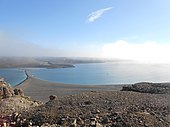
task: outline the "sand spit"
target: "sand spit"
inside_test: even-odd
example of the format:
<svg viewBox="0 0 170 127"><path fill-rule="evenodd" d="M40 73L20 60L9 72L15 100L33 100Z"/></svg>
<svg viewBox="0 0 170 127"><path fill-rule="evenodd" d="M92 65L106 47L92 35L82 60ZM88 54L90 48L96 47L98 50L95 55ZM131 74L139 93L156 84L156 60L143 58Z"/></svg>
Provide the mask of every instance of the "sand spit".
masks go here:
<svg viewBox="0 0 170 127"><path fill-rule="evenodd" d="M30 96L31 98L35 100L39 100L44 102L48 101L48 97L53 94L58 96L62 96L76 94L81 92L94 91L116 91L121 89L122 87L122 85L81 85L69 84L57 83L46 81L29 76L24 82L19 85L16 86L16 88L22 88L26 96Z"/></svg>

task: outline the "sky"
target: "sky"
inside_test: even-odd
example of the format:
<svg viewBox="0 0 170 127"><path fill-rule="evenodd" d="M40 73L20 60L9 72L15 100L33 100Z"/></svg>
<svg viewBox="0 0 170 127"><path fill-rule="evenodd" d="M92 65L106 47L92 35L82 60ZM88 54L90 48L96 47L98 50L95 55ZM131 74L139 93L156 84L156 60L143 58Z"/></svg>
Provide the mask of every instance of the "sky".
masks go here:
<svg viewBox="0 0 170 127"><path fill-rule="evenodd" d="M87 57L110 58L127 59L150 62L170 62L168 55L170 54L170 0L0 0L0 56L41 56L74 57Z"/></svg>

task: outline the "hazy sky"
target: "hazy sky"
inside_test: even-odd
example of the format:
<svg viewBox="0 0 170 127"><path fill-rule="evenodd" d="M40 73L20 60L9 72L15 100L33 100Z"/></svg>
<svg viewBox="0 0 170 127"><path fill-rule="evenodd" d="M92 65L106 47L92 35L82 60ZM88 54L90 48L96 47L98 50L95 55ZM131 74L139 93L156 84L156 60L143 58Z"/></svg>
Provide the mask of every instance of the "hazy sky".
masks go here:
<svg viewBox="0 0 170 127"><path fill-rule="evenodd" d="M7 55L20 56L75 56L100 57L113 58L130 59L154 62L170 62L168 55L170 54L170 0L0 0L0 55L3 56Z"/></svg>

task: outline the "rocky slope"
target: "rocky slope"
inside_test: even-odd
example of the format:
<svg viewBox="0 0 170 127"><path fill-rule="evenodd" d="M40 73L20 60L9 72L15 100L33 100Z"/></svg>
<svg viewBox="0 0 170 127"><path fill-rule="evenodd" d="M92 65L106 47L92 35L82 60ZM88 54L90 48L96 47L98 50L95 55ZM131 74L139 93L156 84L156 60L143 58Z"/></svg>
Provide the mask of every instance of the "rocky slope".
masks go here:
<svg viewBox="0 0 170 127"><path fill-rule="evenodd" d="M131 92L121 92L91 92L75 95L64 97L54 99L41 106L36 108L32 113L28 112L23 113L23 118L29 119L33 124L38 125L42 125L42 123L47 123L52 124L56 126L73 126L84 127L88 126L107 127L169 127L170 122L168 116L169 118L170 106L170 96L166 94L163 95L147 94Z"/></svg>
<svg viewBox="0 0 170 127"><path fill-rule="evenodd" d="M21 126L25 127L30 126L53 127L169 127L170 123L170 96L169 92L160 94L141 93L132 91L111 91L101 92L93 91L91 92L86 92L74 95L64 96L58 97L52 94L49 98L49 101L44 104L38 102L32 101L27 97L23 95L17 95L14 93L11 97L2 98L0 102L0 110L1 114L0 125L5 127L10 126L14 127L16 126L20 127Z"/></svg>
<svg viewBox="0 0 170 127"><path fill-rule="evenodd" d="M28 97L24 96L24 94L22 90L20 89L13 89L9 84L2 80L0 82L0 127L5 127L16 126L16 120L14 120L14 116L19 115L19 113L23 112L24 111L30 111L33 107L37 107L37 106L41 105L41 103L37 101L33 101Z"/></svg>

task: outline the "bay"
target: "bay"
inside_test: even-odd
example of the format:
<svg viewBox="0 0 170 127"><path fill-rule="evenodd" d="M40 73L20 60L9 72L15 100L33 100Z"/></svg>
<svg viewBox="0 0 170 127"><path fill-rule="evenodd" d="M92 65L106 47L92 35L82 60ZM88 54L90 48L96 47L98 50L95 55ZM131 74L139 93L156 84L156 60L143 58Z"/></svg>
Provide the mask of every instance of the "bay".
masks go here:
<svg viewBox="0 0 170 127"><path fill-rule="evenodd" d="M88 85L92 84L93 85L114 84L122 84L126 83L127 84L131 83L144 82L170 82L170 64L149 64L129 63L94 63L92 64L79 64L75 65L75 68L68 68L48 69L31 69L29 73L40 79L46 80L54 82L58 82L70 84L83 84Z"/></svg>
<svg viewBox="0 0 170 127"><path fill-rule="evenodd" d="M13 69L0 69L0 77L3 77L7 83L8 83L13 86L17 85L18 84L24 80L26 79L26 74L25 76L24 70L16 68L11 68Z"/></svg>
<svg viewBox="0 0 170 127"><path fill-rule="evenodd" d="M119 62L121 63L104 63L82 64L77 64L76 63L75 68L58 68L54 69L54 68L50 69L42 68L27 68L28 73L33 76L40 79L45 80L52 82L58 82L70 84L77 84L94 85L115 84L125 84L141 82L170 82L170 64L152 64L130 63L123 63ZM14 69L0 69L0 77L4 77L6 81L7 82L14 86L18 84L23 81L26 77L24 70L16 68L12 68Z"/></svg>

